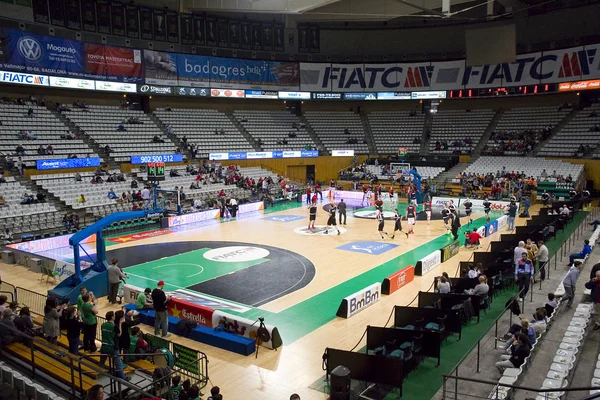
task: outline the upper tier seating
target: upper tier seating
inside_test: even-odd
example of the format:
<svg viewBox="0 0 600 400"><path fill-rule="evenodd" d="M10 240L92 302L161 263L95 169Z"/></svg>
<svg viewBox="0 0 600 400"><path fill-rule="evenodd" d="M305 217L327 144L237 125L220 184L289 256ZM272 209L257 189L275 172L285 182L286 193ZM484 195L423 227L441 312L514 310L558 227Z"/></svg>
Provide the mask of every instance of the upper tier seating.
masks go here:
<svg viewBox="0 0 600 400"><path fill-rule="evenodd" d="M56 196L67 205L77 209L100 205L111 204L117 204L116 199L110 199L106 196L111 188L119 198L123 193L132 190L143 190L143 184L139 185L138 189L131 189L131 178L125 176L126 181L118 182L106 182L107 175L102 175L103 183L93 184L90 182L94 174L93 172L81 173L82 181L75 181L75 173L40 175L31 176L35 183ZM86 203L81 203L77 202L78 197L82 194L86 197ZM121 171L109 171L110 174L119 174Z"/></svg>
<svg viewBox="0 0 600 400"><path fill-rule="evenodd" d="M226 115L216 110L208 109L172 109L172 111L168 111L163 108L159 108L153 113L160 119L163 124L173 127L174 133L179 140L186 136L188 144L198 144L200 151L197 156L199 158L208 158L209 153L240 151L253 151L253 148ZM215 129L219 132L223 131L225 135L215 135Z"/></svg>
<svg viewBox="0 0 600 400"><path fill-rule="evenodd" d="M538 180L541 173L545 169L549 177L555 170L557 175L561 175L564 177L571 175L574 181L578 180L584 169L584 165L573 164L567 163L560 160L549 160L541 158L529 157L507 157L481 156L474 163L468 166L464 172L467 173L486 174L490 173L494 174L498 171L503 171L503 169L510 172L524 172L526 176L532 176Z"/></svg>
<svg viewBox="0 0 600 400"><path fill-rule="evenodd" d="M13 155L13 160L16 160L16 145L24 146L25 154L22 158L26 166L35 166L35 160L48 159L59 159L66 158L70 154L77 154L80 158L89 153L94 156L92 149L80 139L67 140L60 137L70 133L64 123L46 108L32 103L21 105L2 103L0 107L0 154ZM54 155L39 155L37 151L40 145L46 148L49 144L53 147ZM21 130L30 131L38 139L32 140L19 139L18 134ZM27 116L29 108L33 109L33 116Z"/></svg>
<svg viewBox="0 0 600 400"><path fill-rule="evenodd" d="M246 110L237 110L233 112L236 119L250 134L256 140L260 139L262 142L262 149L266 151L271 150L301 150L308 146L315 147L313 140L306 131L306 127L301 127L301 122L299 118L287 111L268 111ZM288 137L291 132L295 133L297 137ZM288 141L287 145L280 143L284 140ZM298 128L293 127L298 125Z"/></svg>
<svg viewBox="0 0 600 400"><path fill-rule="evenodd" d="M423 179L432 179L436 177L445 170L444 167L419 166L418 166L417 170ZM375 175L380 179L388 179L389 175L382 174L382 166L367 165L367 171L373 175ZM395 171L393 171L395 177Z"/></svg>
<svg viewBox="0 0 600 400"><path fill-rule="evenodd" d="M568 109L563 109L557 110L556 106L543 106L541 107L525 107L508 110L503 113L489 142L486 147L489 151L502 150L504 155L516 155L523 154L526 149L528 143L534 146L550 134L550 130L560 123L560 121L571 111Z"/></svg>
<svg viewBox="0 0 600 400"><path fill-rule="evenodd" d="M474 109L468 113L464 110L439 110L438 113L433 115L430 144L430 151L440 154L451 154L456 150L469 153L472 149L476 147L495 114L494 110L488 109ZM436 142L442 143L447 142L447 148L442 147L440 150L436 150ZM466 139L470 140L470 145L465 142Z"/></svg>
<svg viewBox="0 0 600 400"><path fill-rule="evenodd" d="M420 149L420 142L423 134L424 122L424 115L420 113L414 116L410 116L408 111L376 111L368 114L369 122L377 150L380 154L392 153L396 153L400 147L407 148L409 153L419 153ZM413 143L416 137L419 141L418 143Z"/></svg>
<svg viewBox="0 0 600 400"><path fill-rule="evenodd" d="M365 134L360 115L350 111L343 112L337 111L308 111L304 114L306 119L325 147L329 150L335 150L354 149L357 154L369 154L368 145L362 142L365 138ZM357 139L358 144L347 144L348 139ZM344 133L345 128L349 130L348 134Z"/></svg>
<svg viewBox="0 0 600 400"><path fill-rule="evenodd" d="M600 104L596 104L578 112L570 122L565 126L552 138L546 143L538 153L537 155L563 157L568 157L586 155L590 154L600 141ZM581 152L580 146L590 146L585 152ZM592 131L593 127L598 127L598 131Z"/></svg>
<svg viewBox="0 0 600 400"><path fill-rule="evenodd" d="M35 232L40 230L49 229L61 226L62 216L59 215L55 206L47 202L30 204L20 204L25 193L35 197L36 193L33 193L19 182L15 181L13 177L8 177L6 183L0 183L0 194L4 199L6 203L4 206L0 206L0 230L3 231L7 228L11 230L15 234L19 234L25 232Z"/></svg>
<svg viewBox="0 0 600 400"><path fill-rule="evenodd" d="M110 156L118 162L125 162L130 161L130 155L163 154L175 154L176 147L168 138L161 136L166 143L152 143L152 139L156 135L160 136L162 132L148 116L139 110L122 109L122 107L90 105L88 109L76 108L64 112L66 117L87 133L91 138L103 148L108 144L112 150ZM144 124L134 124L124 123L127 132L117 131L117 127L130 117L136 117Z"/></svg>

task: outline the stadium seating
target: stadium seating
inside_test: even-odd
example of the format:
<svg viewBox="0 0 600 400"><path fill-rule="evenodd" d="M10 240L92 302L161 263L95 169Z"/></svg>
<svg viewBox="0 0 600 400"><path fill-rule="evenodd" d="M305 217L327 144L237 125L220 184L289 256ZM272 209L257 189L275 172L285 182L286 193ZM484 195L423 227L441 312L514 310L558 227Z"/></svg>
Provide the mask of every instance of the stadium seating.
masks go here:
<svg viewBox="0 0 600 400"><path fill-rule="evenodd" d="M569 157L584 155L578 150L581 145L590 147L590 152L586 153L588 155L594 150L600 142L600 132L591 130L595 126L600 128L600 103L593 106L589 107L577 112L573 119L565 126L552 138L546 143L538 153L538 155L543 156Z"/></svg>
<svg viewBox="0 0 600 400"><path fill-rule="evenodd" d="M38 231L62 226L62 216L56 213L57 209L54 205L46 202L24 205L20 204L25 193L35 196L28 188L15 181L13 177L8 177L6 183L0 184L0 193L4 198L6 202L6 206L0 206L0 231L4 232L8 228L16 235L26 232L34 233Z"/></svg>
<svg viewBox="0 0 600 400"><path fill-rule="evenodd" d="M419 166L417 168L418 172L422 177L424 179L432 179L436 177L445 170L444 167ZM380 179L388 179L389 175L383 175L381 172L381 166L367 165L366 167L367 171L373 175L375 175Z"/></svg>
<svg viewBox="0 0 600 400"><path fill-rule="evenodd" d="M544 169L550 176L555 170L558 175L566 176L571 175L574 181L578 180L584 169L583 165L570 164L559 160L549 160L541 158L527 157L504 157L482 156L466 168L464 172L466 173L487 174L505 170L510 172L512 171L519 172L523 171L528 176L532 176L539 180L540 175Z"/></svg>
<svg viewBox="0 0 600 400"><path fill-rule="evenodd" d="M148 115L139 110L131 110L113 106L106 106L90 105L88 109L73 108L69 111L64 111L66 117L84 131L99 145L103 148L108 144L112 150L110 156L118 162L128 162L131 155L162 154L174 154L177 148L168 138L162 137L165 143L153 143L152 140L155 135L161 136L162 132L156 124L150 119ZM128 132L117 131L117 127L130 117L136 117L144 124L123 124Z"/></svg>
<svg viewBox="0 0 600 400"><path fill-rule="evenodd" d="M397 153L400 147L407 148L409 153L419 153L421 139L423 135L424 121L424 114L418 114L414 116L410 116L408 111L376 111L368 114L368 118L376 147L379 153L383 154L388 153ZM420 141L417 143L413 143L416 137Z"/></svg>
<svg viewBox="0 0 600 400"><path fill-rule="evenodd" d="M246 139L224 113L210 109L173 109L170 112L163 108L158 108L154 113L160 120L164 124L173 127L176 136L180 141L185 135L189 144L197 144L201 150L197 157L200 158L208 158L209 153L216 152L247 151L253 151L253 149ZM224 136L216 135L215 131L224 132Z"/></svg>
<svg viewBox="0 0 600 400"><path fill-rule="evenodd" d="M307 111L304 115L311 127L320 139L327 150L335 150L354 149L357 154L369 154L368 145L362 141L366 138L360 115L350 111L343 112L337 111ZM357 139L358 144L347 144L348 139ZM349 134L344 134L344 129L349 129Z"/></svg>
<svg viewBox="0 0 600 400"><path fill-rule="evenodd" d="M50 112L47 108L31 103L21 105L2 103L0 107L0 122L0 154L14 155L12 159L16 159L15 149L19 144L25 148L25 155L21 157L26 166L35 166L35 160L66 158L70 154L84 155L88 153L94 154L92 149L80 139L67 140L60 137L66 135L69 131L62 121ZM18 138L18 134L21 130L30 131L38 139L29 141ZM41 144L45 149L49 144L53 146L54 155L39 155L37 151ZM26 116L29 108L33 109L33 117Z"/></svg>
<svg viewBox="0 0 600 400"><path fill-rule="evenodd" d="M262 142L262 149L266 151L271 150L302 150L307 146L313 148L315 144L307 132L305 127L301 127L301 122L299 118L287 111L267 111L245 110L237 110L233 112L236 119L250 134L256 140L260 139ZM288 134L292 132L295 133L297 137L289 137ZM280 144L284 140L288 141L287 145ZM294 127L298 125L298 129Z"/></svg>
<svg viewBox="0 0 600 400"><path fill-rule="evenodd" d="M468 153L477 145L491 121L494 115L494 110L488 109L474 109L468 113L464 110L439 110L433 117L430 142L430 151L436 154L451 154L455 151L467 152ZM436 142L447 143L447 148L436 149ZM469 147L464 141L465 139L469 139L471 143Z"/></svg>
<svg viewBox="0 0 600 400"><path fill-rule="evenodd" d="M74 174L57 174L41 175L35 176L35 183L56 196L67 205L75 209L85 208L93 206L116 204L116 199L109 199L107 195L111 187L118 197L124 192L131 190L131 178L125 177L126 180L121 182L106 182L106 181L106 176L102 176L105 182L97 184L90 183L93 173L81 173L82 181L75 181ZM82 193L86 197L86 203L78 203L77 200ZM123 204L121 208L131 209L131 204ZM111 174L117 174L121 171L107 171ZM137 190L143 189L142 184Z"/></svg>

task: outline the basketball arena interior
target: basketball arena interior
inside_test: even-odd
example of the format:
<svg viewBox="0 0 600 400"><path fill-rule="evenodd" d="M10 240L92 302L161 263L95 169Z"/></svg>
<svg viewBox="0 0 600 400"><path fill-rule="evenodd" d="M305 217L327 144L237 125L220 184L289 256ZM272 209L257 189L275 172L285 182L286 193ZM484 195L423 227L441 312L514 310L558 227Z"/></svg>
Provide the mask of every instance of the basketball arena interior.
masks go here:
<svg viewBox="0 0 600 400"><path fill-rule="evenodd" d="M600 399L600 252L594 247L600 236L600 3L596 0L161 0L0 0L0 399L339 400Z"/></svg>

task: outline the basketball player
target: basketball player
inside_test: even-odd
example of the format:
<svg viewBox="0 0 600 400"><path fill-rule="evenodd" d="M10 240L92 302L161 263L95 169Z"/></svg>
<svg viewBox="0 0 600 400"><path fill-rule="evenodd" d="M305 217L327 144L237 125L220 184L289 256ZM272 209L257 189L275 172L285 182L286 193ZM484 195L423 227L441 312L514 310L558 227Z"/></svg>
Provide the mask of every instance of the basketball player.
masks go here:
<svg viewBox="0 0 600 400"><path fill-rule="evenodd" d="M414 234L413 228L415 224L416 216L416 208L413 204L409 204L406 208L406 214L408 226L408 230L407 234Z"/></svg>
<svg viewBox="0 0 600 400"><path fill-rule="evenodd" d="M465 213L468 218L469 222L468 223L469 225L473 222L471 218L472 208L473 205L469 198L467 198L463 204L463 205L465 208Z"/></svg>
<svg viewBox="0 0 600 400"><path fill-rule="evenodd" d="M374 204L376 208L376 210L383 212L383 206L384 204L382 199L377 199Z"/></svg>
<svg viewBox="0 0 600 400"><path fill-rule="evenodd" d="M414 205L416 210L417 203L417 199L416 190L414 190L409 193L410 199L410 203Z"/></svg>
<svg viewBox="0 0 600 400"><path fill-rule="evenodd" d="M447 206L446 203L443 203L441 213L445 227L446 227L448 233L450 230L450 228L448 224L450 217L451 212L450 211Z"/></svg>
<svg viewBox="0 0 600 400"><path fill-rule="evenodd" d="M394 216L395 220L395 224L393 233L391 237L391 239L394 239L395 237L395 232L398 231L403 232L402 226L401 223L402 215L400 215L397 208L393 211L395 211L395 215ZM406 235L407 239L409 237L409 233L408 232L404 232Z"/></svg>
<svg viewBox="0 0 600 400"><path fill-rule="evenodd" d="M311 191L311 187L309 186L308 185L306 190L307 200L307 205L310 205L312 200Z"/></svg>
<svg viewBox="0 0 600 400"><path fill-rule="evenodd" d="M372 198L373 195L372 188L369 186L367 191L365 195L366 197L367 203L369 203L371 198Z"/></svg>
<svg viewBox="0 0 600 400"><path fill-rule="evenodd" d="M394 192L393 185L391 185L390 188L389 192L390 202L390 207L393 208L394 208L395 199L394 198Z"/></svg>
<svg viewBox="0 0 600 400"><path fill-rule="evenodd" d="M383 231L384 227L384 216L382 211L380 210L377 211L376 219L378 222L378 232L382 240L384 240L385 239L384 234L389 237L389 234Z"/></svg>
<svg viewBox="0 0 600 400"><path fill-rule="evenodd" d="M541 196L541 198L545 207L550 207L550 195L545 189Z"/></svg>
<svg viewBox="0 0 600 400"><path fill-rule="evenodd" d="M336 211L337 207L333 201L330 202L329 212L329 216L326 229L325 234L328 234L328 231L330 226L334 226L337 231L337 234L340 235L340 231L337 227L336 218Z"/></svg>
<svg viewBox="0 0 600 400"><path fill-rule="evenodd" d="M432 212L432 204L430 199L428 197L425 202L423 204L427 219L428 226L430 223Z"/></svg>
<svg viewBox="0 0 600 400"><path fill-rule="evenodd" d="M492 203L489 200L487 196L484 199L483 205L484 207L484 211L486 215L486 222L490 223L489 211L490 213Z"/></svg>
<svg viewBox="0 0 600 400"><path fill-rule="evenodd" d="M365 198L368 198L367 194L368 192L368 187L365 183L365 186L364 184L362 188L363 190L363 196L361 204L363 204L365 200Z"/></svg>
<svg viewBox="0 0 600 400"><path fill-rule="evenodd" d="M315 194L315 196L318 195L322 202L322 189L320 183L321 182L317 182L314 188Z"/></svg>
<svg viewBox="0 0 600 400"><path fill-rule="evenodd" d="M308 207L309 211L309 221L308 230L314 230L315 228L315 223L317 212L317 208L316 201L315 201Z"/></svg>
<svg viewBox="0 0 600 400"><path fill-rule="evenodd" d="M381 198L383 188L381 184L379 184L377 188L378 199L379 198Z"/></svg>
<svg viewBox="0 0 600 400"><path fill-rule="evenodd" d="M450 200L449 205L448 203L448 207L449 211L453 214L456 214L456 206L454 204L453 200Z"/></svg>

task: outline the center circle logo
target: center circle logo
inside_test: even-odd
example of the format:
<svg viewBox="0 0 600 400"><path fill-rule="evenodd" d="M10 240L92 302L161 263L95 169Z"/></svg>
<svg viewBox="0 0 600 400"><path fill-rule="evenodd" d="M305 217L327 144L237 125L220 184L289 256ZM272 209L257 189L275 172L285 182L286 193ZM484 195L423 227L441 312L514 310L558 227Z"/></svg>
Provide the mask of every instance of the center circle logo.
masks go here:
<svg viewBox="0 0 600 400"><path fill-rule="evenodd" d="M35 39L31 37L25 36L18 40L17 47L19 52L23 57L29 61L35 62L41 59L43 55L43 51L42 47L39 42Z"/></svg>
<svg viewBox="0 0 600 400"><path fill-rule="evenodd" d="M211 261L224 262L246 262L265 258L271 253L267 250L262 248L250 246L229 246L210 250L204 254L204 258Z"/></svg>
<svg viewBox="0 0 600 400"><path fill-rule="evenodd" d="M148 92L150 89L149 85L143 85L142 87L141 85L140 91L146 93L144 92Z"/></svg>
<svg viewBox="0 0 600 400"><path fill-rule="evenodd" d="M326 226L320 225L316 225L314 229L308 229L306 226L294 228L294 232L298 234L307 235L320 235L337 236L337 232L336 227L331 227L327 228ZM347 231L344 227L338 226L337 225L337 229L343 234Z"/></svg>
<svg viewBox="0 0 600 400"><path fill-rule="evenodd" d="M364 218L375 219L377 214L377 211L373 210L365 210L361 211L356 211L354 212L354 216L360 218ZM395 216L394 212L384 211L383 214L385 219L393 219Z"/></svg>

